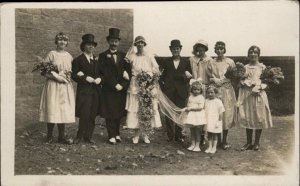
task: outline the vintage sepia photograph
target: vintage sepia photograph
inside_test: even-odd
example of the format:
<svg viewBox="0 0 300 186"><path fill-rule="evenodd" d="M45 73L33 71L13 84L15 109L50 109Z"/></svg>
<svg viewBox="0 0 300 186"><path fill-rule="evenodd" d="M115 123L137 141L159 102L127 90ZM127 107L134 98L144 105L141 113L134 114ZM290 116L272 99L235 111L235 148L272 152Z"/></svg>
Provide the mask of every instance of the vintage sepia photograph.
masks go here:
<svg viewBox="0 0 300 186"><path fill-rule="evenodd" d="M1 5L1 186L23 185L39 186L50 185L208 185L280 185L295 186L299 184L299 3L295 1L243 1L203 2L126 2L70 3L9 3Z"/></svg>

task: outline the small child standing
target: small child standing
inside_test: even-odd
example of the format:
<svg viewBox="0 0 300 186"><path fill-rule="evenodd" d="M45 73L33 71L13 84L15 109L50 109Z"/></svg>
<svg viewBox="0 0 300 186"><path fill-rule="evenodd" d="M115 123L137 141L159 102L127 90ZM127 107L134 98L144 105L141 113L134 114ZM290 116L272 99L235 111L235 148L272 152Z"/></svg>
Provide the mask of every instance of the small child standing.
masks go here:
<svg viewBox="0 0 300 186"><path fill-rule="evenodd" d="M215 153L217 148L217 138L218 134L222 133L222 121L223 113L225 110L222 101L216 97L217 92L218 94L218 90L217 88L213 86L209 86L207 89L206 95L208 99L206 99L205 104L205 113L207 121L207 125L208 139L209 146L207 150L204 152L209 153Z"/></svg>
<svg viewBox="0 0 300 186"><path fill-rule="evenodd" d="M184 110L189 113L187 113L187 117L185 123L186 127L190 127L191 142L191 146L187 148L191 151L197 152L201 151L200 146L200 139L201 131L203 130L203 126L207 123L206 122L204 107L205 99L203 95L202 94L202 85L200 81L201 80L194 80L192 79L190 83L191 83L191 94L188 99L188 103L186 108Z"/></svg>

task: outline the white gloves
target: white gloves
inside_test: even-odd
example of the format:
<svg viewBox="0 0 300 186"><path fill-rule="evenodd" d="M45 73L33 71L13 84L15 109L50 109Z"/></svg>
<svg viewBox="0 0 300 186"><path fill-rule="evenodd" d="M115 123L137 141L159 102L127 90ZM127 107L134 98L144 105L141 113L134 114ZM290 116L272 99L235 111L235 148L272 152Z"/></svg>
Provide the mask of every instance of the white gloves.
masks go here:
<svg viewBox="0 0 300 186"><path fill-rule="evenodd" d="M84 76L84 73L81 71L80 70L77 74L77 76L82 77L80 76Z"/></svg>
<svg viewBox="0 0 300 186"><path fill-rule="evenodd" d="M129 76L127 72L125 70L123 73L123 78L127 80L129 80Z"/></svg>
<svg viewBox="0 0 300 186"><path fill-rule="evenodd" d="M96 78L94 81L94 83L98 85L99 83L100 85L101 79L102 78Z"/></svg>
<svg viewBox="0 0 300 186"><path fill-rule="evenodd" d="M86 81L90 83L94 83L95 79L89 76L87 76L86 79Z"/></svg>
<svg viewBox="0 0 300 186"><path fill-rule="evenodd" d="M192 74L189 73L191 72L185 71L185 74L187 78L192 78Z"/></svg>
<svg viewBox="0 0 300 186"><path fill-rule="evenodd" d="M119 84L118 84L114 87L118 90L116 91L120 91L124 88Z"/></svg>

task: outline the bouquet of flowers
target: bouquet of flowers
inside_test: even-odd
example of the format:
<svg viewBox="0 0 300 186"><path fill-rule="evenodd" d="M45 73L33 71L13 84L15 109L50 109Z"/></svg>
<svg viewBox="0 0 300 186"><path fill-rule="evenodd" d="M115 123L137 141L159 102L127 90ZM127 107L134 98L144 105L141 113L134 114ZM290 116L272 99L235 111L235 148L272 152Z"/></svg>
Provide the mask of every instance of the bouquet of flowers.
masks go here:
<svg viewBox="0 0 300 186"><path fill-rule="evenodd" d="M138 114L138 118L140 127L140 129L148 135L149 135L153 134L153 130L151 125L151 121L153 117L154 113L153 107L154 89L158 84L159 76L160 78L160 73L156 73L141 71L141 72L137 74L136 79L139 90L138 94L138 98L139 106L137 114Z"/></svg>
<svg viewBox="0 0 300 186"><path fill-rule="evenodd" d="M234 81L239 81L245 79L247 77L246 70L244 64L243 64L239 62L237 62L235 67L231 68L228 69L225 74L224 74L226 78Z"/></svg>
<svg viewBox="0 0 300 186"><path fill-rule="evenodd" d="M57 66L49 62L45 62L45 60L39 56L37 56L37 58L38 62L34 64L34 66L32 70L32 72L38 71L40 72L42 76L48 75L56 77L63 78L63 79L67 84L67 82L71 82L71 77L72 71L65 70L61 71L59 71Z"/></svg>
<svg viewBox="0 0 300 186"><path fill-rule="evenodd" d="M263 90L270 86L271 85L277 85L281 82L279 81L284 79L284 77L280 67L273 67L267 66L263 71L260 77L260 84L253 87L252 91L254 94L258 94Z"/></svg>
<svg viewBox="0 0 300 186"><path fill-rule="evenodd" d="M32 72L38 71L39 70L42 76L43 75L49 74L53 71L57 73L58 73L58 69L57 66L53 65L52 63L46 62L39 56L37 56L37 58L38 62L34 64L34 66Z"/></svg>
<svg viewBox="0 0 300 186"><path fill-rule="evenodd" d="M281 82L279 81L284 79L284 77L280 67L275 67L267 66L263 72L262 73L260 77L260 78L263 84L264 83L268 85L272 84L277 85Z"/></svg>

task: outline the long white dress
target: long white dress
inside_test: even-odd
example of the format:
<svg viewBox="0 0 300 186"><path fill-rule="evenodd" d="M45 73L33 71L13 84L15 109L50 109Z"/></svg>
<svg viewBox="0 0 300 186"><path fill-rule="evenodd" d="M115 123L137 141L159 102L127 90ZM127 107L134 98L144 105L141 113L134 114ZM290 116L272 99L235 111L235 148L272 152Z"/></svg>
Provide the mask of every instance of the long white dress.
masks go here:
<svg viewBox="0 0 300 186"><path fill-rule="evenodd" d="M132 76L130 84L127 93L126 105L127 115L126 124L128 128L133 128L131 129L139 128L138 115L137 115L139 103L138 100L138 93L139 89L137 85L136 76L141 70L145 71L150 73L159 72L159 67L154 57L149 55L138 56L135 54L133 54L130 60L132 68ZM153 98L153 107L154 115L151 121L151 126L155 128L161 127L162 126L160 117L158 109L158 103L157 98ZM157 88L154 88L152 92L155 94Z"/></svg>
<svg viewBox="0 0 300 186"><path fill-rule="evenodd" d="M71 82L67 83L60 83L51 79L47 79L42 92L40 104L40 121L43 122L60 124L69 123L75 123L75 105L74 90ZM45 59L45 62L50 62L57 66L59 71L65 70L72 71L72 56L66 51L62 52L58 52L54 50L55 51L50 51Z"/></svg>

